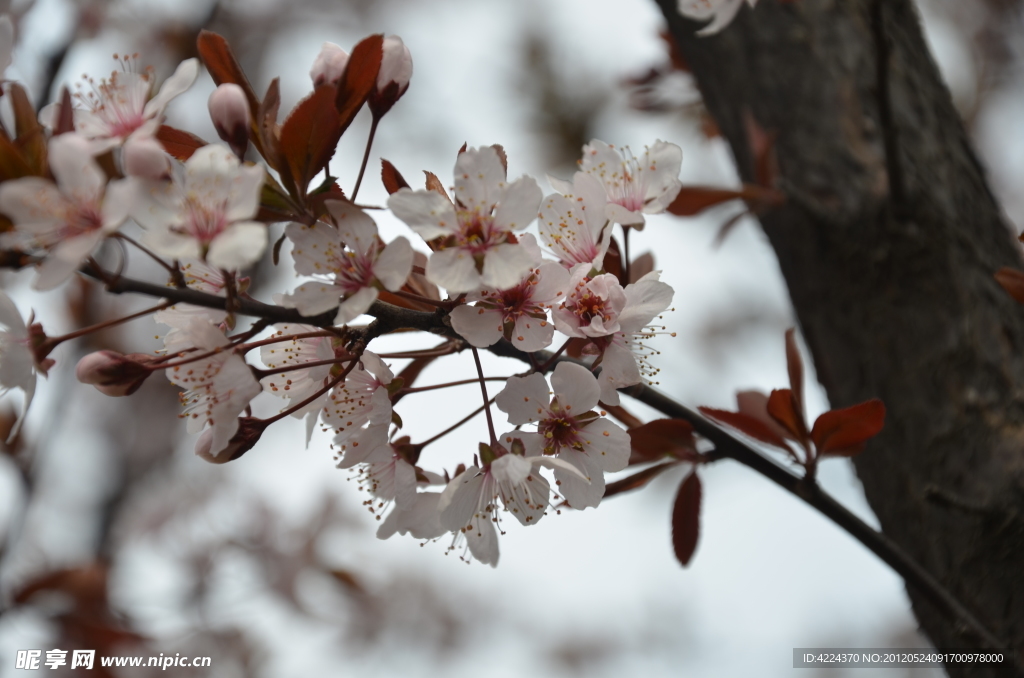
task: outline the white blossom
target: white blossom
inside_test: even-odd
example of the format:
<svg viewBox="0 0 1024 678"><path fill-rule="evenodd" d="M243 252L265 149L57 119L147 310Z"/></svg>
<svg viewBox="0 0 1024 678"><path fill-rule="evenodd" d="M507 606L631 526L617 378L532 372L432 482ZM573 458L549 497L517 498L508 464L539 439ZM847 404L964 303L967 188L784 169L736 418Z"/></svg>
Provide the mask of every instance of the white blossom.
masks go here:
<svg viewBox="0 0 1024 678"><path fill-rule="evenodd" d="M611 274L601 274L591 278L587 275L590 269L587 264L576 266L572 273L566 298L558 308L552 311L556 329L570 337L603 337L620 331L619 316L626 304L626 295L617 278Z"/></svg>
<svg viewBox="0 0 1024 678"><path fill-rule="evenodd" d="M133 204L135 189L134 180L126 179L109 182L93 158L86 141L76 134L64 134L51 139L48 148L48 161L57 184L40 177L24 177L0 184L0 211L8 215L15 225L14 230L0 235L0 247L34 250L46 249L46 259L39 265L34 287L39 290L53 289L69 279L83 261L94 253L104 238L116 231L126 219Z"/></svg>
<svg viewBox="0 0 1024 678"><path fill-rule="evenodd" d="M0 289L0 324L7 329L0 330L0 396L13 389L20 389L24 394L21 414L14 423L7 440L8 444L17 436L34 396L38 371L44 371L49 365L37 366L30 342L29 330L13 301Z"/></svg>
<svg viewBox="0 0 1024 678"><path fill-rule="evenodd" d="M498 500L524 526L535 524L542 518L549 502L550 486L547 480L538 473L538 465L553 468L568 475L579 475L570 465L561 460L543 456L504 453L482 468L472 466L451 480L442 493L438 505L441 527L465 538L470 552L480 562L496 567L499 556L496 525L500 524L498 513ZM514 431L498 437L502 442L512 448L514 439L521 437L520 432Z"/></svg>
<svg viewBox="0 0 1024 678"><path fill-rule="evenodd" d="M554 328L548 317L548 311L556 305L569 288L569 273L561 266L551 261L531 269L517 285L504 290L483 289L468 295L467 300L476 304L459 306L451 312L450 317L454 329L474 346L483 347L492 345L504 336L520 349L529 352L540 350L548 346L552 342Z"/></svg>
<svg viewBox="0 0 1024 678"><path fill-rule="evenodd" d="M453 293L470 292L482 287L502 289L514 286L531 267L533 258L526 249L513 242L512 233L526 228L536 216L543 195L536 181L525 176L509 184L497 149L491 146L464 151L460 154L455 167L455 204L435 191L414 191L404 188L389 196L388 207L426 241L440 239L439 249L432 253L426 268L427 279Z"/></svg>
<svg viewBox="0 0 1024 678"><path fill-rule="evenodd" d="M616 147L595 139L583 147L583 155L579 163L581 171L594 177L603 184L607 198L606 217L616 223L642 228L645 221L644 214L662 213L676 197L682 185L678 177L681 168L682 150L676 145L658 140L639 157L633 156L628 147L622 149L622 154ZM573 183L549 177L549 181L560 194L567 195L578 191Z"/></svg>
<svg viewBox="0 0 1024 678"><path fill-rule="evenodd" d="M587 264L590 269L602 270L604 259L610 244L612 223L607 216L607 202L604 186L593 176L584 172L576 172L570 191L563 194L551 194L544 199L539 216L539 229L542 242L569 269L578 264ZM568 189L570 185L564 184L561 188Z"/></svg>
<svg viewBox="0 0 1024 678"><path fill-rule="evenodd" d="M278 397L287 398L289 407L302 402L327 385L333 370L344 368L341 364L303 367L304 364L333 359L346 352L340 347L336 347L336 337L326 336L315 336L290 339L261 347L260 352L261 361L270 369L277 369L294 365L296 369L263 377L261 381L264 390ZM327 400L327 393L291 414L295 418L306 418L306 446L309 442L320 412ZM270 338L321 332L321 328L299 324L280 324L275 326L276 333Z"/></svg>
<svg viewBox="0 0 1024 678"><path fill-rule="evenodd" d="M555 477L569 505L577 509L597 506L603 497L605 488L604 473L622 470L628 463L630 452L630 440L626 431L592 409L599 403L600 388L595 377L585 367L572 363L560 362L551 377L552 395L543 376L537 373L524 377L511 377L494 402L509 415L509 422L515 425L537 424L537 432L517 432L525 445L527 454L556 455L579 472L573 473L561 467L555 469Z"/></svg>
<svg viewBox="0 0 1024 678"><path fill-rule="evenodd" d="M223 350L204 358L167 368L165 372L171 382L185 389L180 398L184 410L181 416L187 420L187 428L190 433L199 433L208 425L213 429L210 449L213 456L224 450L238 429L238 417L253 398L262 390L243 358L232 350ZM188 359L189 353L204 354L227 346L229 342L222 332L203 318L193 318L182 330L165 336L165 345L168 353L177 354L175 362Z"/></svg>
<svg viewBox="0 0 1024 678"><path fill-rule="evenodd" d="M323 411L323 421L335 429L334 444L344 453L338 467L349 468L359 463L391 460L387 436L392 416L392 408L387 386L395 376L376 354L365 350L357 365L346 377L345 381L332 389Z"/></svg>
<svg viewBox="0 0 1024 678"><path fill-rule="evenodd" d="M324 84L338 85L349 59L349 54L334 42L324 42L310 70L310 76L313 82L314 88Z"/></svg>
<svg viewBox="0 0 1024 678"><path fill-rule="evenodd" d="M297 274L315 278L301 285L291 294L284 295L277 300L281 305L298 309L303 316L312 316L337 308L335 325L347 324L368 310L379 294L379 287L392 291L399 290L408 278L413 263L413 250L407 239L399 237L385 246L379 239L376 225L366 213L350 203L338 201L326 201L336 226L317 221L311 226L295 223L289 225L285 233L294 244L292 254Z"/></svg>
<svg viewBox="0 0 1024 678"><path fill-rule="evenodd" d="M145 182L140 190L138 203L131 215L146 231L144 242L159 254L180 259L203 259L212 266L227 270L238 270L257 262L267 246L267 226L252 220L258 211L265 174L263 167L242 165L231 151L214 143L197 150L170 182Z"/></svg>
<svg viewBox="0 0 1024 678"><path fill-rule="evenodd" d="M140 72L135 71L133 58L126 57L121 61L124 71L112 73L109 79L102 79L98 85L92 78L85 78L90 91L77 93L75 97L82 106L74 108L74 125L77 132L90 141L93 152L98 154L119 145L131 137L151 137L156 133L163 120L163 113L170 101L191 87L198 74L198 60L194 58L183 61L172 76L165 80L157 94L152 97L153 75L150 69ZM55 127L59 106L52 103L40 111L40 120L50 128Z"/></svg>

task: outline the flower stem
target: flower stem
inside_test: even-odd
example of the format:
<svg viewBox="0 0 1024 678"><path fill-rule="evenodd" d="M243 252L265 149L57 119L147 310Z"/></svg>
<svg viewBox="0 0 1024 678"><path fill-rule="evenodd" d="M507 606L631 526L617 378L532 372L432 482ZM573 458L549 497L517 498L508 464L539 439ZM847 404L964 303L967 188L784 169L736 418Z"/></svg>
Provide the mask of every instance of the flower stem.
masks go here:
<svg viewBox="0 0 1024 678"><path fill-rule="evenodd" d="M488 401L487 405L484 405L477 408L465 417L449 427L425 441L418 444L419 447L422 448L436 441L457 429L469 421L476 416L488 406L494 400L493 398Z"/></svg>
<svg viewBox="0 0 1024 678"><path fill-rule="evenodd" d="M127 316L99 323L61 336L48 338L54 347L63 342L83 336L87 334L114 326L155 312L166 308L172 305L172 302L167 301L162 303Z"/></svg>
<svg viewBox="0 0 1024 678"><path fill-rule="evenodd" d="M449 387L477 383L480 379L478 378L469 379L438 384L428 386L404 388L399 391L402 395L430 391ZM508 377L486 377L483 381L507 381Z"/></svg>
<svg viewBox="0 0 1024 678"><path fill-rule="evenodd" d="M479 357L479 353L476 347L471 347L478 374L482 394L484 403L484 409L486 416L490 437L491 446L497 445L497 438L493 423L490 407L490 400L487 393L486 386L486 380L483 374L482 365Z"/></svg>
<svg viewBox="0 0 1024 678"><path fill-rule="evenodd" d="M350 198L354 203L363 179L364 174L368 161L372 145L379 121L378 117L374 116L372 122L363 158L358 176Z"/></svg>

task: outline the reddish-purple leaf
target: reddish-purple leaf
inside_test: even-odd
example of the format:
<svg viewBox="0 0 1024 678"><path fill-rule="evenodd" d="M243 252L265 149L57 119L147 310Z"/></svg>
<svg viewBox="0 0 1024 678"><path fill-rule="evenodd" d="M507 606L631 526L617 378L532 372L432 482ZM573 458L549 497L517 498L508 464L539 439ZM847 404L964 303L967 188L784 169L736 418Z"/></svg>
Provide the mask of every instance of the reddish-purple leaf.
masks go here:
<svg viewBox="0 0 1024 678"><path fill-rule="evenodd" d="M339 118L339 138L350 124L373 90L375 86L383 54L383 35L377 34L366 38L354 47L350 55L344 72L338 84L335 103Z"/></svg>
<svg viewBox="0 0 1024 678"><path fill-rule="evenodd" d="M16 144L21 151L23 157L32 170L33 174L40 176L46 174L47 160L47 146L43 127L39 122L35 109L23 87L18 83L10 82L7 89L15 122Z"/></svg>
<svg viewBox="0 0 1024 678"><path fill-rule="evenodd" d="M851 456L860 452L867 440L877 435L883 429L886 410L881 400L873 399L847 408L825 412L815 422L811 435L819 455Z"/></svg>
<svg viewBox="0 0 1024 678"><path fill-rule="evenodd" d="M694 216L711 207L744 197L742 192L734 190L700 186L683 186L673 201L668 207L666 211L678 216Z"/></svg>
<svg viewBox="0 0 1024 678"><path fill-rule="evenodd" d="M425 177L425 184L426 190L433 191L438 193L451 201L451 199L448 195L442 183L434 173L424 170Z"/></svg>
<svg viewBox="0 0 1024 678"><path fill-rule="evenodd" d="M621 251L617 242L614 237L612 237L603 262L603 270L615 276L623 286L629 283L623 280L624 268L622 260Z"/></svg>
<svg viewBox="0 0 1024 678"><path fill-rule="evenodd" d="M71 94L67 87L63 87L61 93L60 102L56 119L56 124L53 130L54 136L74 131L74 113Z"/></svg>
<svg viewBox="0 0 1024 678"><path fill-rule="evenodd" d="M656 465L638 472L620 480L607 484L605 492L604 499L621 493L638 489L644 486L654 478L669 468L677 466L679 462L673 461Z"/></svg>
<svg viewBox="0 0 1024 678"><path fill-rule="evenodd" d="M795 408L801 422L805 422L805 409L803 392L804 370L802 361L795 337L795 328L790 328L785 335L787 367L791 390L793 395Z"/></svg>
<svg viewBox="0 0 1024 678"><path fill-rule="evenodd" d="M692 425L682 419L659 419L629 430L631 445L630 465L650 462L669 456L682 460L695 462L699 459Z"/></svg>
<svg viewBox="0 0 1024 678"><path fill-rule="evenodd" d="M299 196L305 196L310 182L326 166L333 155L340 135L340 117L334 105L335 89L332 85L327 84L319 87L311 94L297 104L282 125L280 136L280 151L289 169Z"/></svg>
<svg viewBox="0 0 1024 678"><path fill-rule="evenodd" d="M634 259L630 265L630 283L636 282L645 275L654 270L655 266L654 256L651 252L647 252Z"/></svg>
<svg viewBox="0 0 1024 678"><path fill-rule="evenodd" d="M774 446L792 453L784 439L768 426L757 419L745 414L700 406L699 411L709 418L727 425L736 429L760 441Z"/></svg>
<svg viewBox="0 0 1024 678"><path fill-rule="evenodd" d="M633 429L642 426L643 422L638 418L620 405L618 406L612 406L601 402L599 404L600 408L606 411L628 429Z"/></svg>
<svg viewBox="0 0 1024 678"><path fill-rule="evenodd" d="M767 407L769 398L767 394L754 390L736 392L736 398L738 411L754 418L765 424L783 438L788 437L788 432L781 426L768 414Z"/></svg>
<svg viewBox="0 0 1024 678"><path fill-rule="evenodd" d="M790 389L775 389L770 394L767 405L767 412L775 421L787 431L787 436L797 441L805 441L807 434L807 427L802 417L796 410L795 399Z"/></svg>
<svg viewBox="0 0 1024 678"><path fill-rule="evenodd" d="M208 144L204 140L191 133L165 125L161 125L155 136L169 154L181 161L187 161L195 151Z"/></svg>
<svg viewBox="0 0 1024 678"><path fill-rule="evenodd" d="M391 162L385 159L381 159L382 167L382 181L388 193L392 194L403 188L410 188L409 184Z"/></svg>
<svg viewBox="0 0 1024 678"><path fill-rule="evenodd" d="M684 567L688 565L696 549L699 536L700 520L700 510L702 490L699 477L694 470L682 481L674 502L672 514L672 539L674 551L677 558Z"/></svg>
<svg viewBox="0 0 1024 678"><path fill-rule="evenodd" d="M995 278L1003 288L1007 292L1018 302L1024 304L1024 272L1008 267L1002 267L994 276Z"/></svg>

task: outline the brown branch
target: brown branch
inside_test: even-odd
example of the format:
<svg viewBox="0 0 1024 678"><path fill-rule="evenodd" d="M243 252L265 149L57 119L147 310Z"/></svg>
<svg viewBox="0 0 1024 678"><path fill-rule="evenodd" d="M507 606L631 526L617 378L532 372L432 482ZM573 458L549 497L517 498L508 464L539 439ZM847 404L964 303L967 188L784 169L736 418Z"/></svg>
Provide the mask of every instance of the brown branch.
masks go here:
<svg viewBox="0 0 1024 678"><path fill-rule="evenodd" d="M698 433L713 443L717 453L747 466L806 502L867 547L905 579L908 585L926 597L938 610L970 632L985 649L1006 650L1009 646L987 628L945 587L892 540L869 526L829 496L812 480L800 477L765 454L676 401L648 386L641 384L621 390L622 392L670 417L689 421ZM416 311L376 301L367 313L377 319L353 339L363 348L374 338L399 329L409 329L456 337L444 313ZM123 277L110 279L109 274L90 264L81 270L85 274L107 282L107 289L113 293L138 293L211 308L226 309L227 298L188 289L171 288ZM335 310L309 318L300 316L297 311L245 299L236 299L238 313L277 322L301 323L332 328ZM530 356L503 339L488 349L495 355L513 358L529 364ZM540 351L533 356L547 368L549 362L578 361L565 357L554 359L550 352ZM1023 676L1024 672L1014 655L1013 661Z"/></svg>

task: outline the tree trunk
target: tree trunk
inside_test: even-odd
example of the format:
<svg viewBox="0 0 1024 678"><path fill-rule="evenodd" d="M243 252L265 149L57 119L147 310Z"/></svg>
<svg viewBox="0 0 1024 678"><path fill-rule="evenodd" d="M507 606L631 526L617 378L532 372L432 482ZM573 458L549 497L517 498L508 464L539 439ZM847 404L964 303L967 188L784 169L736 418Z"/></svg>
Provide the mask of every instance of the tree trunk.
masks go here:
<svg viewBox="0 0 1024 678"><path fill-rule="evenodd" d="M702 38L693 34L698 26L677 16L674 0L658 0L710 111L731 146L743 179L753 180L753 163L746 123L748 116L776 138L779 177L789 202L760 219L781 265L805 339L834 408L879 396L889 408L886 429L855 462L865 493L885 532L949 587L990 629L1017 649L1024 646L1024 312L992 278L1001 266L1020 267L1021 258L922 35L920 22L911 0L762 0L755 10L745 9L723 34ZM916 617L939 649L977 648L976 640L944 619L910 588ZM1004 675L990 666L959 664L946 667L952 676Z"/></svg>

